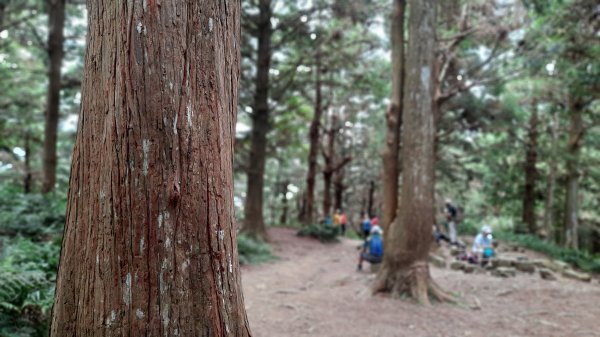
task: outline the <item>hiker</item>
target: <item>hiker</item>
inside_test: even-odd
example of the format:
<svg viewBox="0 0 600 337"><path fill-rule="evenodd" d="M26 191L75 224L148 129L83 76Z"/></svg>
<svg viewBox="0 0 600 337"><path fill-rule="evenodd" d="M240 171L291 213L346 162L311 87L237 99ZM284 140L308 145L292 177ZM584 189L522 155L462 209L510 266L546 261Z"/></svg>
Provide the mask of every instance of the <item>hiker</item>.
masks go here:
<svg viewBox="0 0 600 337"><path fill-rule="evenodd" d="M457 244L456 219L457 215L457 210L450 199L446 199L445 203L447 223L449 236L450 238L450 242L453 246Z"/></svg>
<svg viewBox="0 0 600 337"><path fill-rule="evenodd" d="M347 225L347 217L345 213L341 209L337 209L337 213L336 214L338 218L338 224L341 230L341 235L344 236L345 236L346 229Z"/></svg>
<svg viewBox="0 0 600 337"><path fill-rule="evenodd" d="M446 235L442 232L437 224L434 224L432 229L434 238L437 244L439 245L440 243L440 241L445 241L449 243L451 242L448 236Z"/></svg>
<svg viewBox="0 0 600 337"><path fill-rule="evenodd" d="M474 240L472 248L472 252L476 261L480 261L482 262L494 256L493 242L492 231L488 225L484 225L481 229L480 233L478 233Z"/></svg>
<svg viewBox="0 0 600 337"><path fill-rule="evenodd" d="M363 213L363 219L362 223L363 237L365 240L368 238L371 228L371 221L369 217L366 213Z"/></svg>
<svg viewBox="0 0 600 337"><path fill-rule="evenodd" d="M361 271L363 261L367 261L373 264L381 263L383 256L383 244L382 231L379 226L375 226L371 229L369 238L365 242L362 250L359 256L357 271Z"/></svg>
<svg viewBox="0 0 600 337"><path fill-rule="evenodd" d="M370 223L371 221L371 226L374 227L379 226L379 220L377 216L373 214L371 217Z"/></svg>
<svg viewBox="0 0 600 337"><path fill-rule="evenodd" d="M327 214L324 219L323 222L325 226L330 226L334 223L333 222L331 215Z"/></svg>

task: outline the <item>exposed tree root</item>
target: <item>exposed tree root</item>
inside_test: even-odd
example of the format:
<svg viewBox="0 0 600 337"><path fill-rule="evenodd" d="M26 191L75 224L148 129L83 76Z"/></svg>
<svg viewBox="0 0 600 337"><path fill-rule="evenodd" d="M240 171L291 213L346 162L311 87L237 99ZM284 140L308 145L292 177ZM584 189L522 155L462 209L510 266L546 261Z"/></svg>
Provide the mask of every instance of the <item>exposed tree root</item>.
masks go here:
<svg viewBox="0 0 600 337"><path fill-rule="evenodd" d="M373 293L390 293L393 298L409 297L424 305L430 305L432 299L439 302L443 302L456 303L455 297L445 291L430 277L428 262L422 261L417 261L406 267L402 267L396 270L394 270L384 263L375 281L373 288Z"/></svg>

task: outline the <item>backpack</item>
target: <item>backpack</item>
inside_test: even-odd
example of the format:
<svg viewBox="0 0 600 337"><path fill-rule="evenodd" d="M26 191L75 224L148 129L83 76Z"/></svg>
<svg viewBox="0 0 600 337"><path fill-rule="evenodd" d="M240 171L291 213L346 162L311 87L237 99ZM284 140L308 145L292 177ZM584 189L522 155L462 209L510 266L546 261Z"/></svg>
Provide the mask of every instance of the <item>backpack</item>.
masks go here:
<svg viewBox="0 0 600 337"><path fill-rule="evenodd" d="M383 242L380 235L375 235L371 237L369 245L369 252L371 255L378 256L383 256Z"/></svg>

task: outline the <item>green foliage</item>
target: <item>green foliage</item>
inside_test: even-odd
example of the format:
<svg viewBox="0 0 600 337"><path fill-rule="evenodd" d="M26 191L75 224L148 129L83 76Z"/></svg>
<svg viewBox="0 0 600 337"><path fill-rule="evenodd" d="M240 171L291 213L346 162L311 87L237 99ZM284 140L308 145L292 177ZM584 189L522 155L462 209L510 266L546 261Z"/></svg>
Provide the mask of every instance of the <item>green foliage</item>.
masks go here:
<svg viewBox="0 0 600 337"><path fill-rule="evenodd" d="M249 236L241 234L237 238L238 248L238 252L240 264L257 264L266 262L270 261L274 259L270 246L266 243L260 240L255 239Z"/></svg>
<svg viewBox="0 0 600 337"><path fill-rule="evenodd" d="M3 239L0 244L3 248L0 257L0 336L46 336L47 326L53 301L54 287L59 257L60 245L59 240L48 242L35 242L23 237L19 237L12 239Z"/></svg>
<svg viewBox="0 0 600 337"><path fill-rule="evenodd" d="M337 241L337 237L339 233L339 229L331 225L324 225L312 224L312 225L302 228L297 232L297 235L303 237L311 237L319 240L322 242L330 242Z"/></svg>
<svg viewBox="0 0 600 337"><path fill-rule="evenodd" d="M515 234L511 232L502 231L497 233L497 237L500 239L515 243L528 249L533 250L574 265L583 270L589 272L600 273L600 255L560 247L552 243L533 235L519 234Z"/></svg>
<svg viewBox="0 0 600 337"><path fill-rule="evenodd" d="M65 220L65 200L54 196L46 196L39 194L23 194L10 188L5 188L0 193L0 235L22 235L40 238L49 234L56 233L61 230Z"/></svg>

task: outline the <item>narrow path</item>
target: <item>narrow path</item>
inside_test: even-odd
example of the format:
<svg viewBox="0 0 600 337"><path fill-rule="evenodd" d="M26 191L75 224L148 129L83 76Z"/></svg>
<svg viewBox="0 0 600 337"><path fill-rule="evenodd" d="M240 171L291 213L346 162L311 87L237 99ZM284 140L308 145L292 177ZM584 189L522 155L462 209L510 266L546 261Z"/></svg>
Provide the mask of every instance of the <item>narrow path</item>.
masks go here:
<svg viewBox="0 0 600 337"><path fill-rule="evenodd" d="M255 337L309 336L330 337L392 337L399 336L448 337L463 336L484 337L529 336L585 337L600 336L600 330L597 324L600 317L600 287L596 281L591 284L568 280L544 281L537 275L520 274L513 278L503 279L483 274L465 274L459 271L431 267L433 276L445 289L460 295L464 305L438 304L427 308L406 301L371 295L369 289L375 274L355 272L358 241L346 239L339 243L324 245L315 240L295 236L295 231L290 229L272 228L270 233L278 260L264 265L243 267L242 275L245 300L252 332ZM470 309L477 303L480 309Z"/></svg>

